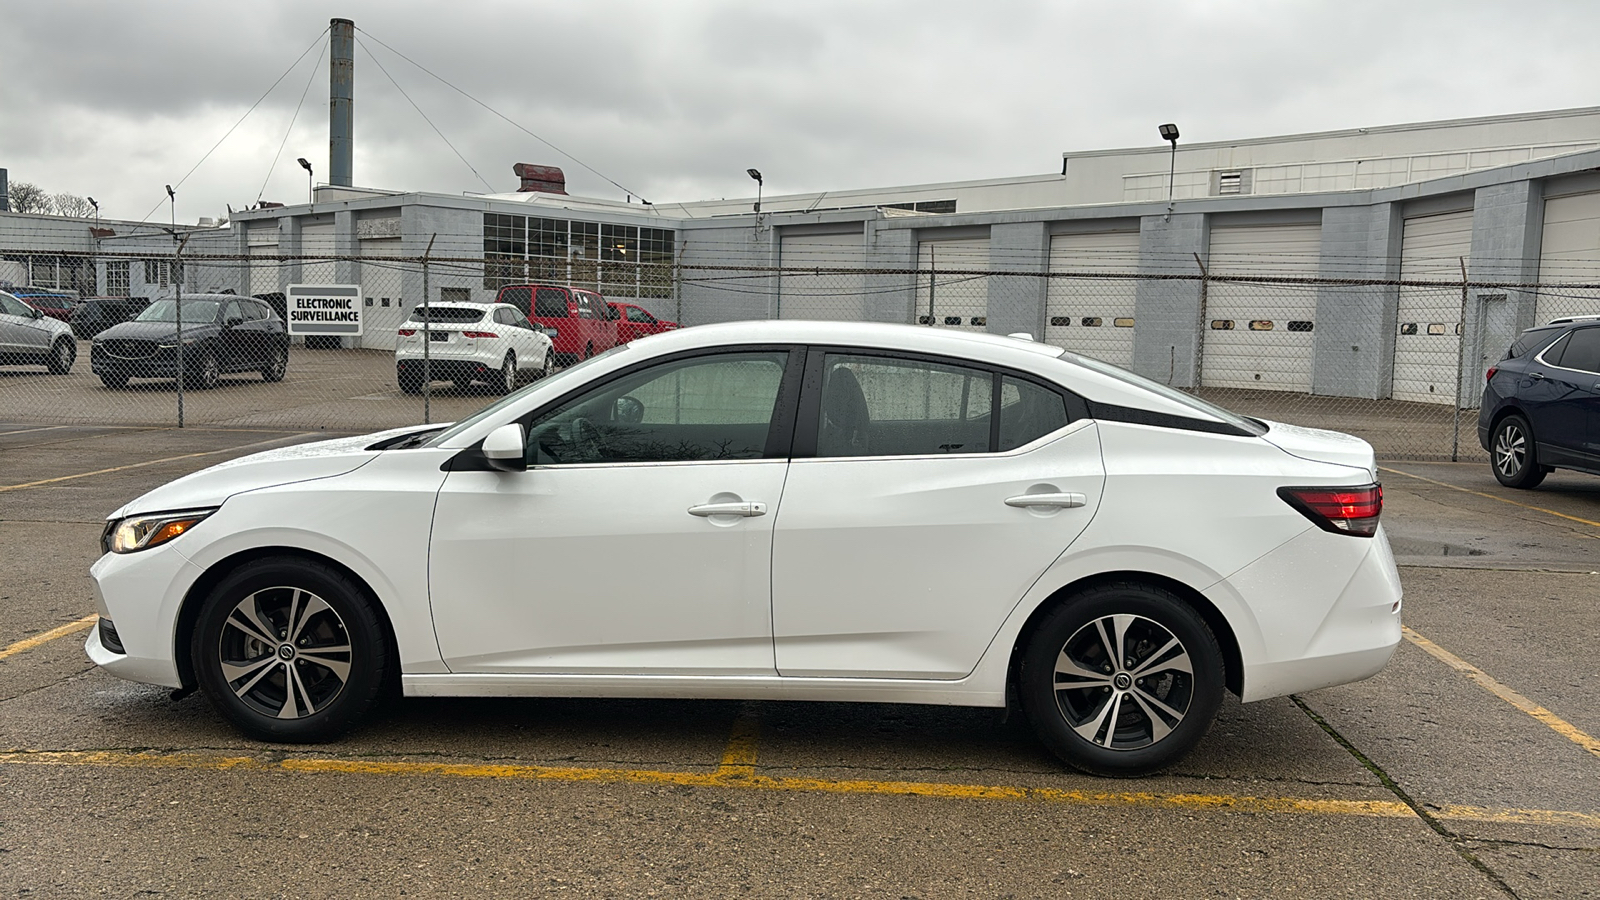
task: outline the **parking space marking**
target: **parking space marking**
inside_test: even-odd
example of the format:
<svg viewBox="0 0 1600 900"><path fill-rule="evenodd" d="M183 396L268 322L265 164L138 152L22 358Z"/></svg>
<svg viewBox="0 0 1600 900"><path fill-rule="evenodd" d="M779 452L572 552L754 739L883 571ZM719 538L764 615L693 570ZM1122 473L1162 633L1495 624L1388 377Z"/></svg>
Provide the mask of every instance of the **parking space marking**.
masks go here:
<svg viewBox="0 0 1600 900"><path fill-rule="evenodd" d="M1029 802L1058 805L1258 813L1303 814L1389 819L1416 818L1409 805L1394 800L1348 800L1145 792L1112 792L931 782L842 780L696 772L501 764L406 762L313 757L247 756L176 752L10 750L0 753L0 765L27 765L145 769L231 771L511 780L614 784L625 783L808 793L913 796L936 799ZM1437 817L1465 821L1583 828L1600 831L1600 816L1577 811L1451 806L1440 808Z"/></svg>
<svg viewBox="0 0 1600 900"><path fill-rule="evenodd" d="M301 433L285 437L272 439L238 446L194 453L124 465L100 470L12 485L0 485L0 493L30 488L155 465L163 463L233 452L306 437L316 436L318 433Z"/></svg>
<svg viewBox="0 0 1600 900"><path fill-rule="evenodd" d="M755 715L753 703L745 702L733 723L729 741L724 751L717 773L722 776L743 777L754 777L757 760L759 729L759 721Z"/></svg>
<svg viewBox="0 0 1600 900"><path fill-rule="evenodd" d="M98 614L91 614L83 618L27 639L14 643L0 651L0 661L67 635L85 630L94 625L98 618Z"/></svg>
<svg viewBox="0 0 1600 900"><path fill-rule="evenodd" d="M1548 514L1596 528L1600 528L1600 522L1594 521L1544 508L1522 503L1492 494L1469 489L1390 468L1379 466L1380 471L1396 474L1457 491L1498 501L1522 508Z"/></svg>
<svg viewBox="0 0 1600 900"><path fill-rule="evenodd" d="M66 428L72 426L64 425L56 425L54 426L49 426L21 429L14 430L0 431L0 437L18 434L22 434Z"/></svg>
<svg viewBox="0 0 1600 900"><path fill-rule="evenodd" d="M1477 668L1424 637L1409 627L1402 626L1403 634L1408 641L1463 674L1492 694L1509 703L1597 757L1600 757L1600 741Z"/></svg>

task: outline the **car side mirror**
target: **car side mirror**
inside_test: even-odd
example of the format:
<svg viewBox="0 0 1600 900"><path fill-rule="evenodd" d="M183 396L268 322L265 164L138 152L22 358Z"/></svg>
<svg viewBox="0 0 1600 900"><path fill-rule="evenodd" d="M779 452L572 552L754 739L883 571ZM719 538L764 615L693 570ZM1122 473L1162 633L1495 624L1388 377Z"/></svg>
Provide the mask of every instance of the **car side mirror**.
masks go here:
<svg viewBox="0 0 1600 900"><path fill-rule="evenodd" d="M44 317L44 313L38 308L30 307L30 314L32 319L40 319Z"/></svg>
<svg viewBox="0 0 1600 900"><path fill-rule="evenodd" d="M483 441L482 452L489 466L499 471L517 472L526 470L526 436L523 426L518 423L509 423L493 430Z"/></svg>
<svg viewBox="0 0 1600 900"><path fill-rule="evenodd" d="M229 317L225 323L227 327L231 328L239 326L243 324L245 320L241 317Z"/></svg>

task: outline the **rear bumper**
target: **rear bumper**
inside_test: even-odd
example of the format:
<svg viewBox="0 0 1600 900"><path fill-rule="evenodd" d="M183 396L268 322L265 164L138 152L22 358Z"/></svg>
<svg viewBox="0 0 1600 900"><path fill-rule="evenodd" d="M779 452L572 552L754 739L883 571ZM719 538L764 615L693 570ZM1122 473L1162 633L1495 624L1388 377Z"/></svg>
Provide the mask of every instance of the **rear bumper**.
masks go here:
<svg viewBox="0 0 1600 900"><path fill-rule="evenodd" d="M405 359L396 361L397 377L401 379L454 380L461 378L485 379L499 368L475 359L447 358L431 358L426 361L419 359Z"/></svg>

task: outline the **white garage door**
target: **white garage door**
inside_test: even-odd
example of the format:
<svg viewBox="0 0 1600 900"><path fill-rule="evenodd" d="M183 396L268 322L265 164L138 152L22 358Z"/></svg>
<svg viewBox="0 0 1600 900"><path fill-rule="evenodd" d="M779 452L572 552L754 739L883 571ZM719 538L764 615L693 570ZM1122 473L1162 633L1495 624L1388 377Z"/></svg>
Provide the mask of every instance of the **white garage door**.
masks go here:
<svg viewBox="0 0 1600 900"><path fill-rule="evenodd" d="M989 260L989 239L980 239L920 242L919 249L915 323L982 332L987 332L988 278ZM957 274L953 270L970 270L965 274Z"/></svg>
<svg viewBox="0 0 1600 900"><path fill-rule="evenodd" d="M301 232L301 254L305 256L329 257L323 261L307 261L302 264L301 284L335 284L335 267L331 259L336 251L334 223L303 225Z"/></svg>
<svg viewBox="0 0 1600 900"><path fill-rule="evenodd" d="M1131 365L1133 353L1136 279L1063 278L1051 277L1047 284L1045 342L1123 367ZM1126 273L1138 271L1140 242L1139 232L1059 234L1051 238L1049 269L1052 274L1071 272L1096 273Z"/></svg>
<svg viewBox="0 0 1600 900"><path fill-rule="evenodd" d="M1536 321L1541 324L1562 316L1600 314L1600 290L1561 287L1575 282L1600 283L1600 192L1546 199L1539 276L1541 289L1536 306Z"/></svg>
<svg viewBox="0 0 1600 900"><path fill-rule="evenodd" d="M282 291L280 276L281 266L277 258L278 244L260 244L252 243L249 247L249 253L252 258L249 271L248 293L255 295L274 292Z"/></svg>
<svg viewBox="0 0 1600 900"><path fill-rule="evenodd" d="M1213 281L1208 284L1202 372L1203 386L1310 392L1317 289L1308 285ZM1273 225L1212 228L1207 269L1212 276L1256 276L1316 278L1320 262L1320 225Z"/></svg>
<svg viewBox="0 0 1600 900"><path fill-rule="evenodd" d="M1399 288L1397 332L1394 361L1392 399L1447 404L1455 397L1460 342L1461 294L1459 286L1403 286ZM1471 209L1459 212L1405 219L1403 230L1400 277L1404 280L1459 281L1462 275L1462 259L1470 253L1473 216Z"/></svg>
<svg viewBox="0 0 1600 900"><path fill-rule="evenodd" d="M404 306L401 295L402 275L401 263L389 261L362 262L360 269L360 279L364 307L363 336L360 341L361 348L393 351L395 347L398 326L405 321L408 308ZM369 239L360 241L360 252L363 257L380 256L400 256L402 242L398 239Z"/></svg>
<svg viewBox="0 0 1600 900"><path fill-rule="evenodd" d="M865 318L864 291L864 239L861 231L849 234L784 235L780 245L780 266L785 270L780 277L778 318L859 321ZM819 272L815 269L854 269L850 272Z"/></svg>

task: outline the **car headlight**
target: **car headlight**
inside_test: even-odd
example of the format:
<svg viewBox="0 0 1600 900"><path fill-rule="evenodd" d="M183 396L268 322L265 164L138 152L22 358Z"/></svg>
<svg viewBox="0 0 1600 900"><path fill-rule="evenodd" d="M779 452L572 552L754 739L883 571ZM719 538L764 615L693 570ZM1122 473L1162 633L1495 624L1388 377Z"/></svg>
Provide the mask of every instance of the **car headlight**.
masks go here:
<svg viewBox="0 0 1600 900"><path fill-rule="evenodd" d="M209 508L133 516L109 522L102 539L102 550L122 554L132 553L163 544L187 532L214 512L217 508Z"/></svg>
<svg viewBox="0 0 1600 900"><path fill-rule="evenodd" d="M177 342L163 342L158 344L159 349L176 349L178 345ZM181 341L184 346L190 346L201 340L198 338L185 338Z"/></svg>

